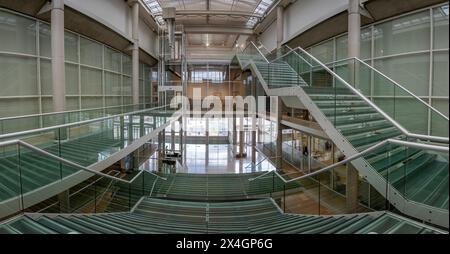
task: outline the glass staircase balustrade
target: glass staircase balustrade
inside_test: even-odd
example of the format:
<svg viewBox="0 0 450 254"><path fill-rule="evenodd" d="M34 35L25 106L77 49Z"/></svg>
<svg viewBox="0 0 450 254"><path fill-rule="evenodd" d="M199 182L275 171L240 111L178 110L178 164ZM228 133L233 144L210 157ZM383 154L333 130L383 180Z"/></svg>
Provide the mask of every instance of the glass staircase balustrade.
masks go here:
<svg viewBox="0 0 450 254"><path fill-rule="evenodd" d="M115 106L100 108L87 109L71 111L48 113L32 115L0 118L0 137L5 134L36 129L77 122L119 114L141 110L148 108L157 107L150 104L139 104L137 105L127 105Z"/></svg>
<svg viewBox="0 0 450 254"><path fill-rule="evenodd" d="M409 133L426 134L426 128L422 122L424 117L416 121L414 115L418 111L429 111L442 121L448 121L438 113L383 75L376 72L363 63L352 60L341 61L341 65L333 64L335 74L302 49L298 48L285 53L279 52L279 57L272 61L261 62L253 60L254 64L261 73L269 88L280 87L296 87L303 90L316 107L312 110L319 109L320 113L315 113L315 118L325 116L344 139L344 144L350 144L356 151L360 152L388 139L396 139L417 142L419 140L409 137ZM430 156L437 153L421 149L399 147L407 152L400 153L396 150L387 149L384 155L393 161L387 163L386 159L379 161L363 159L389 186L385 189L390 189L404 197L407 202L411 201L428 206L444 210L448 215L448 191L444 191L448 183L448 153ZM388 102L374 96L363 98L348 86L353 86L364 95L374 90L366 82L372 75L376 77L379 94L389 98ZM272 69L277 69L283 62L291 68L280 69L278 76L284 78L279 82L274 82L270 76ZM297 77L302 80L302 84L298 85L289 81ZM375 101L385 116L367 101ZM409 165L402 171L394 171L401 164ZM256 50L248 50L246 54L262 54ZM390 193L380 193L388 199L393 198ZM379 191L383 188L378 181L375 186ZM248 59L260 59L262 56L249 56ZM425 187L416 189L417 181ZM408 136L400 127L406 127ZM388 120L386 114L392 118L395 122ZM442 178L442 183L436 180ZM392 173L391 178L387 172Z"/></svg>
<svg viewBox="0 0 450 254"><path fill-rule="evenodd" d="M166 125L171 121L172 111L165 107L137 111L133 113L92 120L78 123L67 124L62 127L49 128L16 136L22 142L55 156L84 167L93 167L93 165L100 165L97 167L105 167L120 159L116 154L123 149L128 147L141 138ZM39 153L26 146L17 144L11 145L15 140L0 142L0 177L1 181L0 188L0 206L5 207L5 213L19 195L25 196L20 206L27 208L42 200L50 197L45 188L61 182L68 185L66 189L74 185L76 181L86 179L90 177L86 172ZM106 160L110 160L105 164L101 164ZM95 186L104 182L100 181Z"/></svg>

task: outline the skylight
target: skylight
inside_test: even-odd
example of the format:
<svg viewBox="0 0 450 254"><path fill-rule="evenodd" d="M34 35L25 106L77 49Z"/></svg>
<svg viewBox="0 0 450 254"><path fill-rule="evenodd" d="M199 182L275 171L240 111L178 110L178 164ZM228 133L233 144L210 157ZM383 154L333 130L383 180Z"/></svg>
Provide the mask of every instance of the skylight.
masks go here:
<svg viewBox="0 0 450 254"><path fill-rule="evenodd" d="M255 8L254 12L255 14L264 15L269 7L271 6L274 0L261 0L257 7ZM248 21L247 22L247 26L254 27L258 20L256 17L250 17Z"/></svg>
<svg viewBox="0 0 450 254"><path fill-rule="evenodd" d="M161 15L162 11L162 9L158 1L156 0L143 0L143 2L148 8L150 12L153 17L157 22L159 25L163 25L164 23L164 21Z"/></svg>

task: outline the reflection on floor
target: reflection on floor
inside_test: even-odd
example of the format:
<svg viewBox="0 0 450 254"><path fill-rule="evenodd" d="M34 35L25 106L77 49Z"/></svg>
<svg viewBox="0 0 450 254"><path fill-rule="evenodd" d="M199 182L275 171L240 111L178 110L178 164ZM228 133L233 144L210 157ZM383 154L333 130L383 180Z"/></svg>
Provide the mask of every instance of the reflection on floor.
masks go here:
<svg viewBox="0 0 450 254"><path fill-rule="evenodd" d="M246 147L247 156L244 158L236 158L233 154L232 144L186 144L185 157L186 166L184 170L179 171L185 173L245 173L268 170L270 167L270 163L262 163L257 166L259 167L251 167L252 158L251 157L252 153L250 145ZM257 164L265 158L256 150L256 160Z"/></svg>

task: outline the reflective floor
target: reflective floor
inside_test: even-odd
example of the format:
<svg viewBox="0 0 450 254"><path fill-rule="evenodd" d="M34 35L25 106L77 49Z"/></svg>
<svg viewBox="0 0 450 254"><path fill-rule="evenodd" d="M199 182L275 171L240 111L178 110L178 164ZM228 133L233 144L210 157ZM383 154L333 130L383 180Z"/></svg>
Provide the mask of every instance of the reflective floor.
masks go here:
<svg viewBox="0 0 450 254"><path fill-rule="evenodd" d="M251 167L252 158L251 157L252 153L250 145L246 147L246 152L247 156L243 158L236 158L233 154L233 146L228 144L186 144L186 168L179 172L190 173L244 173L269 170L271 167L270 163L266 162L262 162L256 167ZM265 158L256 150L256 162L257 164Z"/></svg>

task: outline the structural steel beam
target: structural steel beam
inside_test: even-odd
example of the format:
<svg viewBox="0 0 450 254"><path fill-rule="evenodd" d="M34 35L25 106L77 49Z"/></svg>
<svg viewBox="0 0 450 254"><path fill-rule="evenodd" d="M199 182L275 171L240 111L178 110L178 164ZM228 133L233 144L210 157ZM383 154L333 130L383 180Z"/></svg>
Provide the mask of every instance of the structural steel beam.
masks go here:
<svg viewBox="0 0 450 254"><path fill-rule="evenodd" d="M244 27L221 26L214 25L204 26L193 26L185 25L183 30L187 33L216 34L237 34L252 35L253 33L253 29Z"/></svg>
<svg viewBox="0 0 450 254"><path fill-rule="evenodd" d="M263 15L255 13L243 11L239 11L219 10L176 10L176 14L177 16L198 15L216 15L235 16L254 17L258 18L262 18L264 16Z"/></svg>

